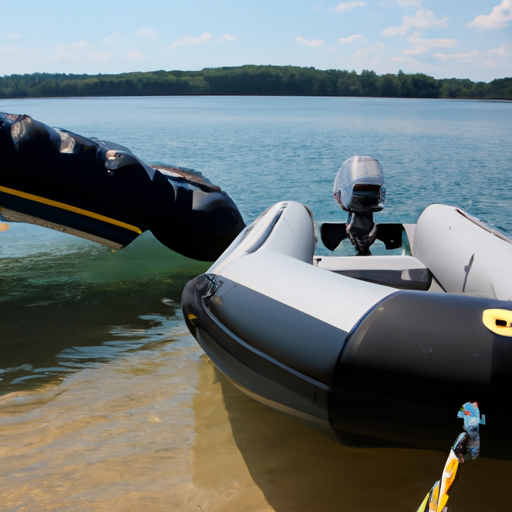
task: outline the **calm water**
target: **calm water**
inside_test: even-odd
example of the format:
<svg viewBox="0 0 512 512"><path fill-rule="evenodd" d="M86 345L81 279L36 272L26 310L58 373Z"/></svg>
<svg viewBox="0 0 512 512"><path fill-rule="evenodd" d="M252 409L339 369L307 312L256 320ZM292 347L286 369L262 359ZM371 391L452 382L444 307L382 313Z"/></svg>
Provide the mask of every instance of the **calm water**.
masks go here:
<svg viewBox="0 0 512 512"><path fill-rule="evenodd" d="M445 453L404 450L356 450L336 445L311 429L264 408L237 392L216 373L187 331L180 314L180 295L183 284L208 266L175 255L146 234L120 252L47 230L15 224L0 237L0 510L139 510L147 504L156 510L217 511L415 511L442 468ZM331 196L333 178L342 161L355 154L376 156L385 168L388 198L381 220L413 222L428 204L439 202L456 205L512 233L512 103L495 102L347 98L172 97L168 98L115 98L0 101L0 111L26 113L48 124L124 144L148 162L197 168L231 194L248 223L277 200L292 199L310 206L318 221L341 221L345 219ZM461 477L451 493L451 510L509 510L506 482L512 477L512 463L481 459L461 469Z"/></svg>

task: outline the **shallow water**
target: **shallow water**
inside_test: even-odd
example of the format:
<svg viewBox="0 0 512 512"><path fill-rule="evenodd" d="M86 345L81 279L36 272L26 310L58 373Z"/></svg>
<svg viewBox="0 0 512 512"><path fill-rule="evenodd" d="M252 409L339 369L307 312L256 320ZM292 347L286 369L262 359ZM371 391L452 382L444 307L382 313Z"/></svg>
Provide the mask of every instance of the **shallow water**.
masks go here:
<svg viewBox="0 0 512 512"><path fill-rule="evenodd" d="M415 511L442 469L447 452L382 449L356 449L338 445L313 429L264 407L243 395L216 372L186 329L179 307L182 285L209 266L174 255L147 233L120 252L51 231L14 224L0 238L0 510L139 510L148 505L154 510L215 511ZM337 98L172 98L112 98L1 101L0 111L25 112L46 123L125 144L147 161L195 167L230 193L249 222L275 201L291 198L308 204L319 221L344 221L330 194L334 175L341 162L354 153L375 155L385 166L389 198L381 219L413 222L423 208L434 201L458 205L512 233L512 188L508 186L512 173L512 103ZM481 458L462 468L449 502L451 511L509 510L507 482L512 475L512 462Z"/></svg>
<svg viewBox="0 0 512 512"><path fill-rule="evenodd" d="M447 454L414 450L358 449L341 446L307 426L260 405L241 393L217 373L190 336L181 330L171 328L161 342L96 368L83 370L55 386L46 386L35 392L23 392L5 396L0 402L2 462L0 470L0 493L4 510L91 510L138 511L149 505L152 510L278 512L408 510L414 511L429 488L439 476ZM512 463L482 458L460 469L459 478L451 493L450 509L468 511L485 510L508 511L509 499L506 484L512 472Z"/></svg>

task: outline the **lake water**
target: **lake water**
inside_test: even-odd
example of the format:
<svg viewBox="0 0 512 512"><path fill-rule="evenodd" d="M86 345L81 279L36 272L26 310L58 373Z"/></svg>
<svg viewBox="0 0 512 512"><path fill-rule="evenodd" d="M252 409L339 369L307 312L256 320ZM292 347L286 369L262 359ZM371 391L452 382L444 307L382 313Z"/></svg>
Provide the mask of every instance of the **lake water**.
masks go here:
<svg viewBox="0 0 512 512"><path fill-rule="evenodd" d="M239 393L217 373L187 331L181 315L180 297L183 284L209 266L173 254L147 233L121 252L37 227L14 224L0 236L0 510L101 510L138 511L149 505L156 511L414 511L439 475L447 452L382 449L367 450L342 447L306 426L267 409ZM179 97L125 98L1 100L0 111L25 113L47 124L126 145L147 162L196 168L228 192L237 203L247 223L272 204L282 199L301 201L311 209L318 221L344 221L344 216L332 197L332 181L342 161L355 154L375 156L384 166L388 191L386 207L376 220L413 222L425 207L435 202L456 205L512 234L512 103L498 102L353 98ZM481 458L462 468L449 503L452 511L509 511L507 483L512 476L512 462Z"/></svg>

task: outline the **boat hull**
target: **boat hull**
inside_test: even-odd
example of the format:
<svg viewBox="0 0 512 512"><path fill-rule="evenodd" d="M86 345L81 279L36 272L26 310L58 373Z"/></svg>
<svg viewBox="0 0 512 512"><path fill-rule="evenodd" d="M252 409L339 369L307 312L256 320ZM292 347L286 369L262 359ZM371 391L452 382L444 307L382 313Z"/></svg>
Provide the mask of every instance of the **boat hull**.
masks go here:
<svg viewBox="0 0 512 512"><path fill-rule="evenodd" d="M407 446L440 449L449 444L460 428L455 414L464 396L478 402L494 420L493 435L486 443L487 456L504 456L503 437L508 429L506 404L511 388L512 347L508 338L497 336L486 329L480 320L484 311L504 306L502 302L489 299L473 300L469 297L405 291L394 294L372 309L349 334L330 325L312 324L303 328L311 319L291 308L268 303L261 316L257 314L244 332L231 318L247 319L246 303L240 296L255 300L254 293L225 281L220 286L215 284L216 276L203 275L188 283L183 294L185 319L190 330L215 365L244 392L261 402L315 426L348 444ZM293 347L277 351L263 350L260 335L266 344L278 340L333 340L332 351L319 349L315 355L303 353L298 361ZM232 309L233 302L239 304L232 316L223 314L222 308ZM259 311L256 299L253 311ZM309 358L312 367L304 367ZM339 345L335 355L334 343Z"/></svg>
<svg viewBox="0 0 512 512"><path fill-rule="evenodd" d="M188 283L183 291L182 304L187 326L215 365L244 392L263 403L315 425L345 443L364 445L387 445L443 449L452 442L460 430L457 414L460 404L469 401L477 402L493 424L482 433L484 456L512 458L512 449L506 444L510 414L506 406L512 389L512 320L507 327L502 323L512 319L511 302L464 294L403 290L359 280L315 267L306 246L314 246L314 234L308 233L296 253L286 238L296 232L294 224L307 226L308 213L295 204L287 204L280 210L276 207L239 237L230 248L207 272Z"/></svg>

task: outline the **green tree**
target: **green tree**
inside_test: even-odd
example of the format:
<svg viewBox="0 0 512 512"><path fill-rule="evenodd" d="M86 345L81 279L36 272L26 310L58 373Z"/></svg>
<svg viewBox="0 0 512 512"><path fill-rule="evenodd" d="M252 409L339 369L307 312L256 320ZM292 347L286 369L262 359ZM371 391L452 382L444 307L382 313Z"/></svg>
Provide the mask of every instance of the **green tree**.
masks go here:
<svg viewBox="0 0 512 512"><path fill-rule="evenodd" d="M487 83L455 78L439 80L421 73L407 74L400 70L397 75L391 74L378 75L372 70L363 70L360 75L353 71L331 69L324 71L311 67L246 65L237 67L207 68L200 71L163 70L105 75L50 73L38 73L0 77L0 98L20 97L93 96L162 95L212 94L225 95L262 95L383 96L390 97L512 99L512 78L497 79Z"/></svg>
<svg viewBox="0 0 512 512"><path fill-rule="evenodd" d="M365 69L361 72L360 79L361 87L363 96L379 96L379 88L378 86L379 82L378 77L374 71L370 71Z"/></svg>
<svg viewBox="0 0 512 512"><path fill-rule="evenodd" d="M380 79L380 95L383 97L401 97L401 84L399 79L396 75L390 74L385 74Z"/></svg>
<svg viewBox="0 0 512 512"><path fill-rule="evenodd" d="M362 95L362 89L359 77L355 71L349 72L351 73L345 71L343 76L338 79L337 84L337 95L342 96L358 96Z"/></svg>

